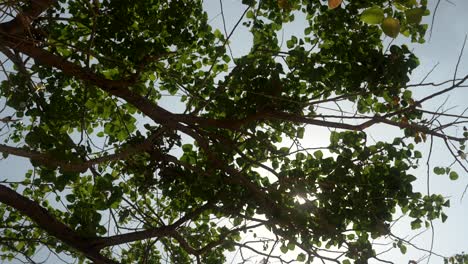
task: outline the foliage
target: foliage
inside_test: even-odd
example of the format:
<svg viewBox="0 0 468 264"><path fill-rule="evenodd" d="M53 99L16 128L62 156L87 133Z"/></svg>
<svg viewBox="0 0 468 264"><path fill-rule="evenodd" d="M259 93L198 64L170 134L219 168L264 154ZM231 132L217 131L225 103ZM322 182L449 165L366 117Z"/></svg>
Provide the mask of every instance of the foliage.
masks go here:
<svg viewBox="0 0 468 264"><path fill-rule="evenodd" d="M457 254L453 256L449 257L451 258L446 258L444 259L444 263L449 264L447 263L452 263L463 264L468 263L468 255L463 252L461 253L463 254Z"/></svg>
<svg viewBox="0 0 468 264"><path fill-rule="evenodd" d="M201 1L126 0L112 1L37 0L1 3L4 10L17 10L16 17L0 24L0 50L10 63L0 89L1 96L14 117L2 120L8 130L0 147L4 157L18 156L30 159L32 167L21 180L6 178L0 186L1 246L4 259L13 259L17 253L30 260L42 245L69 258L98 263L157 263L166 260L172 263L223 263L227 252L247 248L269 260L288 258L271 253L276 245L282 253L297 251L297 262L310 262L314 259L338 263L364 263L377 256L371 239L385 237L392 239L402 252L406 252L405 242L392 233L390 226L398 209L410 217L413 230L428 226L435 219L448 217L441 211L450 203L439 194L427 195L414 191L412 183L417 178L411 173L423 156L414 146L436 138L452 143L463 153L466 136L446 135L443 129L461 124L456 122L441 127L422 107L423 103L463 84L468 77L455 81L446 89L419 99L412 96L408 77L420 62L406 45L391 45L387 51L383 43L384 34L423 43L427 25L421 23L422 16L429 14L426 1L404 0L395 1L381 0L332 1L328 4L305 0L243 0L244 14L239 26L248 29L253 39L249 53L235 58L229 51L229 40L233 33L212 28ZM369 140L365 130L378 124L399 128L403 133L389 142ZM282 48L278 33L285 25L302 16L308 23L302 36L290 36ZM328 127L331 131L327 146L310 150L300 144L307 139L315 139L314 127ZM342 111L337 115L323 109L335 103L340 109L355 106L355 113ZM434 172L456 179L459 175L450 168L435 167ZM260 251L241 241L250 234L264 247ZM276 239L264 238L256 234L261 227L268 230ZM168 97L181 99L172 101L179 109L162 108ZM386 28L388 19L398 22L398 28ZM336 257L326 253L329 248L336 249Z"/></svg>

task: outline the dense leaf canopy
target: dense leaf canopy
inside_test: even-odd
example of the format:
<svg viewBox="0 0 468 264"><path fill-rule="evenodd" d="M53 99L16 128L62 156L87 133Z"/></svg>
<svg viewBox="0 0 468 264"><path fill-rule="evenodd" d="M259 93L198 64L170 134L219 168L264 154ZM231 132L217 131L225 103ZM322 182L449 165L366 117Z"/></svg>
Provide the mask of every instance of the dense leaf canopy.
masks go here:
<svg viewBox="0 0 468 264"><path fill-rule="evenodd" d="M31 1L2 1L1 6L4 14L0 26L0 38L4 75L0 88L5 113L11 113L11 117L2 116L4 141L0 146L5 158L24 157L31 161L31 169L20 179L1 174L0 201L2 258L21 258L32 262L43 246L65 261L78 260L102 263L224 263L227 251L248 250L264 259L264 263L291 259L300 262L319 260L329 263L367 263L369 259L379 259L370 240L382 237L390 238L404 254L408 242L394 235L390 227L398 210L406 214L413 229L430 226L432 220L447 217L441 210L450 204L440 195L426 195L413 190L411 169L416 168L422 155L414 146L437 139L444 141L460 164L464 164L464 141L467 134L445 134L444 129L462 124L456 121L444 125L435 121L444 114L435 114L423 108L425 102L465 84L466 77L443 84L437 92L422 98L413 98L408 78L420 62L406 45L383 45L389 37L422 43L428 26L420 22L429 12L426 0L362 0L321 2L317 0L242 0L245 12L231 31L213 28L201 0L102 0L87 1L65 0L35 0ZM248 53L238 56L230 52L231 38L239 28L247 29L252 36ZM400 135L387 142L369 140L366 130L379 124L396 128ZM306 21L302 35L287 36L282 46L281 29L296 18ZM329 139L320 139L322 146L310 148L304 144L319 126L330 130ZM457 179L458 174L450 168L436 167L433 172ZM258 243L244 243L246 235ZM169 100L175 107L165 108ZM211 0L205 5L220 4Z"/></svg>

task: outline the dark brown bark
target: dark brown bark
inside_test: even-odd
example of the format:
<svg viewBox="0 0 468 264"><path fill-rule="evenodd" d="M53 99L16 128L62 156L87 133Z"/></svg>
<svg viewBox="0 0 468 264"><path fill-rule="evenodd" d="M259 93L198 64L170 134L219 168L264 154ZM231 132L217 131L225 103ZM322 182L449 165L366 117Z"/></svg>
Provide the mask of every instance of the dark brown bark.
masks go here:
<svg viewBox="0 0 468 264"><path fill-rule="evenodd" d="M106 237L98 238L93 241L93 247L101 249L109 246L118 245L139 241L151 238L169 236L175 232L175 226L165 226L144 230L133 232Z"/></svg>
<svg viewBox="0 0 468 264"><path fill-rule="evenodd" d="M43 12L56 3L57 3L57 0L31 0L29 6L21 12L17 14L15 18L10 21L0 24L0 30L3 34L14 35L22 35L27 33L31 22L39 16Z"/></svg>
<svg viewBox="0 0 468 264"><path fill-rule="evenodd" d="M96 239L94 238L88 238L80 236L66 225L59 221L44 208L36 202L21 195L12 189L3 185L0 185L0 202L13 208L29 218L42 229L50 235L56 237L64 243L75 249L96 263L105 264L112 263L116 263L116 262L105 257L100 254L99 251L91 247L94 244L90 243Z"/></svg>
<svg viewBox="0 0 468 264"><path fill-rule="evenodd" d="M47 154L22 148L18 148L0 144L0 153L8 154L31 159L29 160L35 161L46 167L53 168L59 167L61 171L72 172L83 172L95 165L101 163L125 159L133 155L152 149L153 153L158 151L153 148L154 140L162 134L160 133L155 133L147 138L146 140L138 144L128 146L116 151L116 153L80 162L70 162L66 160L59 160Z"/></svg>
<svg viewBox="0 0 468 264"><path fill-rule="evenodd" d="M0 202L13 208L29 218L39 227L50 235L55 237L76 250L80 252L85 256L96 263L101 264L112 264L116 262L101 255L99 252L103 248L116 245L124 244L156 237L173 237L183 245L185 240L177 233L176 229L182 224L212 207L213 203L207 203L194 211L189 213L171 225L158 227L140 231L133 232L106 237L84 237L78 234L66 225L59 221L44 208L36 202L25 197L19 194L10 188L0 184ZM200 254L197 250L193 249L188 253Z"/></svg>

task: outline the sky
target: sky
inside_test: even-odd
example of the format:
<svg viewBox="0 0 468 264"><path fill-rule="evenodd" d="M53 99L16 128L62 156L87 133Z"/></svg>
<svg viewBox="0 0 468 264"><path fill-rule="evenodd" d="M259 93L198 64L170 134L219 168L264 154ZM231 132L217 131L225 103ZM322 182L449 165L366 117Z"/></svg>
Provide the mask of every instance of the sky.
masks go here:
<svg viewBox="0 0 468 264"><path fill-rule="evenodd" d="M416 44L410 46L421 61L421 65L412 76L411 83L419 83L430 70L437 64L439 65L426 80L438 82L453 78L455 67L465 36L468 32L468 17L466 13L468 9L468 0L454 0L450 2L442 0L439 5L433 29L432 38L422 45ZM434 222L435 233L433 251L448 256L468 250L468 196L460 200L463 191L468 182L468 176L459 170L461 178L457 181L451 181L445 176L437 176L430 172L430 193L439 193L451 198L451 208L447 210L448 220L443 224L438 221ZM452 113L460 113L467 106L468 96L465 90L459 89L448 98L444 96L429 102L426 107L435 109L447 99L446 106L459 106L451 110ZM252 38L241 25L235 32L231 41L231 46L234 56L241 56L249 51ZM222 0L228 33L242 14L245 6L241 5L241 0ZM0 161L0 170L4 176L0 175L0 177L21 178L24 174L24 169L27 162L23 159L10 159ZM431 166L447 166L453 161L442 142L435 141L430 162ZM409 259L418 260L428 254L408 247L408 253L402 256L398 249L384 255L386 259L399 263L407 263ZM205 6L214 28L220 28L223 32L223 22L220 13L220 2L216 0L206 0ZM312 127L307 129L305 138L315 139L306 143L312 145L322 145L328 142L327 130ZM414 174L419 177L416 183L416 189L426 194L427 181L425 159L422 165ZM398 131L389 129L385 127L378 127L369 131L376 140L393 138ZM290 25L285 26L282 35L302 34L305 21L298 21ZM418 232L410 231L408 221L400 221L396 227L396 232L403 237L410 237ZM414 243L423 248L429 249L431 241L431 232L429 230L415 239ZM160 105L178 113L182 106L176 102L176 98L167 97ZM468 47L460 62L459 69L459 77L468 74ZM414 91L417 98L436 90L428 87L421 87ZM442 263L442 259L432 256L429 263ZM426 143L425 147L419 146L426 158L428 148ZM410 41L400 36L395 42L401 43ZM423 23L430 23L433 16L424 18ZM234 261L239 259L239 255L231 255ZM431 12L436 2L432 1ZM420 263L428 263L426 258ZM319 141L323 137L326 141Z"/></svg>

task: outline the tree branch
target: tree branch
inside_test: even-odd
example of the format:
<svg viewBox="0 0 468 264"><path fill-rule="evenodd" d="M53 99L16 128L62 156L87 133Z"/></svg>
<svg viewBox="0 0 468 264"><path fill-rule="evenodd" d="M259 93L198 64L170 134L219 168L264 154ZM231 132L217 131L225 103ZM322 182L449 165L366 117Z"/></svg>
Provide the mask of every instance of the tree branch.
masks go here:
<svg viewBox="0 0 468 264"><path fill-rule="evenodd" d="M31 0L29 6L25 9L17 14L15 18L7 22L0 24L0 32L5 33L11 35L19 35L23 34L27 32L31 22L36 19L39 15L57 2L57 0Z"/></svg>
<svg viewBox="0 0 468 264"><path fill-rule="evenodd" d="M177 228L181 225L187 221L192 219L203 212L213 207L213 202L208 202L200 207L186 214L174 223L170 225L153 228L129 233L106 237L97 238L93 243L93 248L101 249L110 246L118 245L132 242L147 239L156 237L169 236L173 236Z"/></svg>
<svg viewBox="0 0 468 264"><path fill-rule="evenodd" d="M155 133L141 143L131 146L125 148L116 153L96 158L81 162L74 162L70 163L65 160L59 160L47 154L22 148L18 148L0 144L0 152L17 156L28 158L39 163L44 166L51 168L55 168L59 167L61 171L72 172L84 172L92 166L98 164L111 161L124 159L152 148L153 142L161 133Z"/></svg>
<svg viewBox="0 0 468 264"><path fill-rule="evenodd" d="M58 220L45 209L36 202L21 195L12 189L4 185L0 185L0 202L9 206L15 209L32 220L43 230L62 241L66 244L72 247L96 263L101 264L118 263L101 255L99 251L89 246L89 238L80 235L63 223Z"/></svg>
<svg viewBox="0 0 468 264"><path fill-rule="evenodd" d="M11 48L32 57L41 64L60 69L65 74L76 77L99 87L110 94L125 100L140 110L154 121L164 125L168 125L173 128L182 129L180 122L188 124L194 124L205 127L215 127L236 130L251 122L277 119L334 128L350 130L362 130L378 123L384 123L402 128L409 126L378 117L376 117L359 125L354 125L343 123L312 119L305 117L282 112L266 113L260 112L242 119L232 120L227 119L221 120L206 118L188 114L174 114L164 109L142 96L133 92L127 88L134 83L126 80L109 80L100 75L89 70L81 67L61 57L40 48L36 47L32 44L25 41L20 43L14 41L8 36L4 36L5 43ZM423 127L415 125L410 126L415 130L443 138L459 141L465 139L446 136ZM423 102L433 97L451 90L468 79L468 75L452 87L441 91L419 101Z"/></svg>

